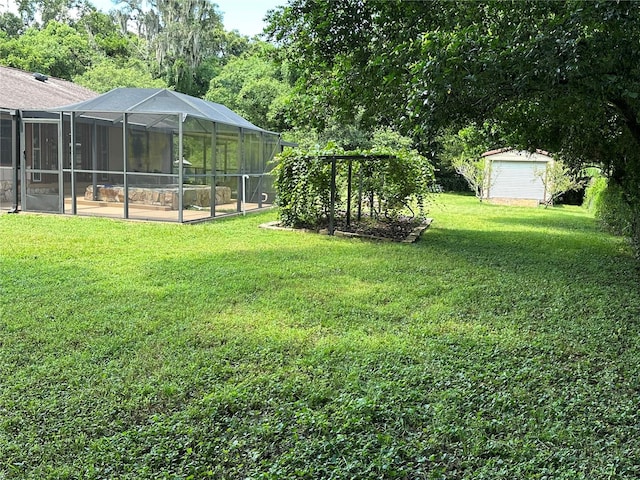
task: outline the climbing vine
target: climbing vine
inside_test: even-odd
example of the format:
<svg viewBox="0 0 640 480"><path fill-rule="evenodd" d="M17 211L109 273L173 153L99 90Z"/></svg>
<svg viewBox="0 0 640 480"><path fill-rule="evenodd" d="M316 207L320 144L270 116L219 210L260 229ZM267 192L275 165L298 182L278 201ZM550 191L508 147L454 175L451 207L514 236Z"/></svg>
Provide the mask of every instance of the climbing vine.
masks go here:
<svg viewBox="0 0 640 480"><path fill-rule="evenodd" d="M321 150L289 149L278 156L275 171L275 183L281 224L292 227L321 228L327 224L331 206L331 179L332 163L335 159L335 209L345 215L348 204L359 212L365 211L369 218L397 219L403 216L424 217L434 178L434 170L430 162L416 151L406 148L377 148L372 150L346 151L331 147ZM347 190L351 178L351 197ZM352 176L348 175L350 164Z"/></svg>
<svg viewBox="0 0 640 480"><path fill-rule="evenodd" d="M297 149L289 149L279 155L277 159L278 163L274 170L277 196L276 202L279 207L280 220L285 225L298 228L303 227L312 227L320 224L323 218L327 218L330 204L330 184L331 166L318 155L314 156Z"/></svg>

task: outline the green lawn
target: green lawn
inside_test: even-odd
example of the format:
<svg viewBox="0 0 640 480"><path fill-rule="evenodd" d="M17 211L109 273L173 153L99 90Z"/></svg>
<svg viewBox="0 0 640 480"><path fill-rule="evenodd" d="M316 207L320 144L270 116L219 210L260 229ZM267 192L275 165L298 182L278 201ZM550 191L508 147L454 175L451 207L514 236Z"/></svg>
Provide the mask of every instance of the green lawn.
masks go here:
<svg viewBox="0 0 640 480"><path fill-rule="evenodd" d="M640 302L638 266L626 241L601 232L590 214L577 207L542 209L490 206L467 196L440 195L430 211L435 221L415 245L401 245L259 229L258 224L275 219L275 212L197 225L160 224L20 214L0 216L0 479L294 479L500 479L640 479Z"/></svg>

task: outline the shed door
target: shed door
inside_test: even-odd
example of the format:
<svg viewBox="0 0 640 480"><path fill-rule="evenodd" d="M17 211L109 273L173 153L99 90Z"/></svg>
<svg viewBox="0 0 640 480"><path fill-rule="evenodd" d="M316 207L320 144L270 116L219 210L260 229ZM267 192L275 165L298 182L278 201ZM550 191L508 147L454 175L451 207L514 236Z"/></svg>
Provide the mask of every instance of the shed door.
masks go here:
<svg viewBox="0 0 640 480"><path fill-rule="evenodd" d="M499 198L534 199L544 201L545 193L545 187L541 178L534 173L546 170L546 164L541 162L501 161L494 161L492 165L492 183L490 186L490 198Z"/></svg>

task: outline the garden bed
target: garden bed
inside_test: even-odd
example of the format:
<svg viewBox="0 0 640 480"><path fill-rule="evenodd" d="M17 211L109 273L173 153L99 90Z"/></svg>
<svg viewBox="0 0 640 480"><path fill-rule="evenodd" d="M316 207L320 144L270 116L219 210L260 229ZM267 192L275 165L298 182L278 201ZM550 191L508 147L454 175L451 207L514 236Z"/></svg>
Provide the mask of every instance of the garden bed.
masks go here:
<svg viewBox="0 0 640 480"><path fill-rule="evenodd" d="M348 226L344 217L340 217L336 219L335 236L361 238L382 241L391 241L403 243L415 243L434 220L430 218L419 220L404 217L392 220L388 219L376 219L366 218L358 222L352 222ZM284 230L292 231L296 230L313 233L325 234L329 234L328 226L323 226L320 228L296 228L283 226L280 221L275 221L260 225L261 228Z"/></svg>

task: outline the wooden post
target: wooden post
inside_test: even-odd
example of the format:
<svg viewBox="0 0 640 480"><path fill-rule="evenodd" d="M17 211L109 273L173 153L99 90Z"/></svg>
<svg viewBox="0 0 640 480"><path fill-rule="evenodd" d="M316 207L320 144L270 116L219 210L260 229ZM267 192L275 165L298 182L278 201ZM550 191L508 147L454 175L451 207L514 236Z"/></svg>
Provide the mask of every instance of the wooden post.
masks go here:
<svg viewBox="0 0 640 480"><path fill-rule="evenodd" d="M350 227L351 215L351 204L352 182L352 159L348 159L348 175L347 194L346 225Z"/></svg>
<svg viewBox="0 0 640 480"><path fill-rule="evenodd" d="M357 217L358 223L361 219L362 209L362 199L363 177L364 163L361 159L360 163L359 180L358 206Z"/></svg>
<svg viewBox="0 0 640 480"><path fill-rule="evenodd" d="M369 194L370 210L370 217L373 218L374 218L374 203L375 199L374 197L374 193L373 189L372 189Z"/></svg>
<svg viewBox="0 0 640 480"><path fill-rule="evenodd" d="M329 235L334 235L335 227L335 207L336 185L336 158L332 156L331 163L331 176L330 199L330 206L329 229Z"/></svg>

